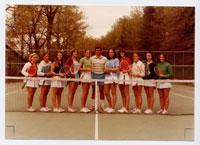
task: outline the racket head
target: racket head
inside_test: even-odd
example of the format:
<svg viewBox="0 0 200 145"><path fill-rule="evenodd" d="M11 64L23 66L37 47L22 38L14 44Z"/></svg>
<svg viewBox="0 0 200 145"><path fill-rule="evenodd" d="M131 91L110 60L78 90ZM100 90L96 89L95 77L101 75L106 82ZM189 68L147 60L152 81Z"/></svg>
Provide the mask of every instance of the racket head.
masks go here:
<svg viewBox="0 0 200 145"><path fill-rule="evenodd" d="M74 64L70 66L72 67L70 69L71 73L75 74L78 73L78 67L79 65Z"/></svg>
<svg viewBox="0 0 200 145"><path fill-rule="evenodd" d="M28 72L27 70L28 74L32 75L33 76L37 76L37 67L35 65L31 65L28 70Z"/></svg>
<svg viewBox="0 0 200 145"><path fill-rule="evenodd" d="M158 75L163 74L164 75L165 74L163 70L157 66L154 67L154 72Z"/></svg>
<svg viewBox="0 0 200 145"><path fill-rule="evenodd" d="M129 65L128 61L124 60L123 59L120 63L120 70L123 71L128 71L129 67Z"/></svg>
<svg viewBox="0 0 200 145"><path fill-rule="evenodd" d="M70 67L68 65L64 65L66 66L61 67L59 71L59 73L61 73L65 75L68 75L70 71Z"/></svg>

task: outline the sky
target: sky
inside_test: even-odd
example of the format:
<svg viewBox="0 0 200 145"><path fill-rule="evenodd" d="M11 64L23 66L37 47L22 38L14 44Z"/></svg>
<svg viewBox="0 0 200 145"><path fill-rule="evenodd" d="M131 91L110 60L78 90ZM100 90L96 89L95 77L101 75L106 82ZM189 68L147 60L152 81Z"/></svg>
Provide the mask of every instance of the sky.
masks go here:
<svg viewBox="0 0 200 145"><path fill-rule="evenodd" d="M89 26L87 29L86 34L87 36L91 36L95 38L99 38L103 35L107 35L106 34L110 29L111 31L111 26L115 23L118 18L129 15L132 9L131 10L131 6L79 6L80 8L83 12L86 18L86 22Z"/></svg>

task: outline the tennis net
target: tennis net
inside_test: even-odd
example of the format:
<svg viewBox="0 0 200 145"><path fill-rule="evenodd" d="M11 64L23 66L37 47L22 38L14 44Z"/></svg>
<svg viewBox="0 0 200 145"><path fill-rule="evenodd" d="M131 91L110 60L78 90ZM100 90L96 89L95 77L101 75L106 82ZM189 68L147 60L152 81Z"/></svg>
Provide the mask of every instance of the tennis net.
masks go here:
<svg viewBox="0 0 200 145"><path fill-rule="evenodd" d="M194 115L194 102L195 98L194 91L195 80L153 80L155 81L150 80L146 81L146 80L139 81L140 82L152 82L161 83L159 82L171 83L172 87L170 90L169 97L170 101L169 108L169 115ZM56 79L54 78L38 78L16 77L5 76L5 80L6 85L5 104L5 112L22 112L27 110L27 92L26 88L22 89L23 82L27 79L40 80L49 80L51 81ZM81 103L82 87L80 83L74 97L73 106L79 110L81 109ZM39 112L40 108L39 95L40 97L41 88L37 88L35 95L34 94L33 106ZM157 89L154 89L154 104L153 109L155 115L156 111L160 109L160 102L159 95ZM69 88L65 87L62 94L61 106L67 110L68 104L68 98L67 100L68 93L68 89ZM97 87L95 95L96 95L95 106L96 111L93 111L93 113L107 113L101 110L99 95L99 90ZM120 112L116 111L122 107L122 100L120 90L117 84L117 101L114 114L118 113ZM135 99L133 91L131 84L129 87L130 101L129 108L130 110L135 107ZM143 86L142 91L142 96L143 100L142 107L142 115L147 107L147 97ZM50 88L47 98L47 106L51 108L53 107L51 99L52 93L52 88ZM86 105L89 109L91 105L92 85L90 88ZM56 80L67 81L82 81L79 79L73 79L59 78ZM106 81L104 80L99 80L93 79L95 80L91 80L96 86L99 81ZM107 108L108 104L105 95L105 105ZM132 114L131 112L126 114ZM112 94L111 97L112 99Z"/></svg>

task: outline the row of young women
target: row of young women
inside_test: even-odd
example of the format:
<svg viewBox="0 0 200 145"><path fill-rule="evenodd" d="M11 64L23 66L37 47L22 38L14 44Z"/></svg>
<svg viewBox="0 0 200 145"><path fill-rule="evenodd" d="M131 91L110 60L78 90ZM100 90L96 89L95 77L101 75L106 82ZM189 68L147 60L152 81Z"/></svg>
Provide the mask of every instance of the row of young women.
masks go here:
<svg viewBox="0 0 200 145"><path fill-rule="evenodd" d="M95 48L95 56L91 57L90 49L85 51L85 57L81 58L80 60L77 58L78 52L77 50L73 50L70 57L65 64L70 66L79 64L79 70L81 73L80 77L79 76L79 72L72 77L76 78L83 78L82 85L81 108L80 112L89 112L94 109L94 105L95 89L94 84L92 84L92 101L90 109L86 107L86 103L89 90L91 84L90 80L93 78L98 79L103 74L93 74L94 68L91 69L91 63L98 63L104 66L109 61L114 62L114 68L102 68L105 75L102 77L106 80L111 80L111 78L117 80L121 80L123 79L132 81L119 82L119 86L122 98L123 105L121 109L117 111L123 113L129 112L129 105L130 98L129 91L129 87L131 84L134 93L136 106L130 112L135 113L141 113L142 103L142 88L144 87L146 93L147 99L147 108L143 113L149 114L153 113L154 95L154 90L157 88L160 98L160 103L161 109L156 113L164 114L168 114L169 98L169 92L171 87L170 83L141 82L135 83L137 82L133 80L150 79L166 79L170 78L173 74L172 69L170 64L165 61L165 55L161 53L159 57L160 63L156 65L153 61L153 56L151 52L146 53L146 60L149 70L145 74L143 70L138 74L133 73L135 70L132 69L135 64L141 69L145 70L145 66L140 59L139 53L133 53L133 64L131 63L131 59L127 57L127 53L124 49L120 49L119 54L119 60L116 56L115 49L110 49L107 54L107 58L101 55L101 48L97 47L99 48ZM40 82L34 81L29 80L26 85L28 93L28 111L37 111L32 107L33 97L37 87L41 86L40 103L41 111L50 111L50 108L46 107L46 103L47 97L50 87L52 87L53 91L52 97L51 97L53 105L53 112L62 112L66 110L61 107L61 95L66 83L62 81L45 81L45 84L41 79ZM105 81L104 83L99 83L99 89L101 102L101 106L103 110L110 113L115 111L115 107L117 99L117 95L116 91L117 87L117 83L109 81ZM45 54L43 59L38 67L38 76L45 77L63 77L63 74L59 73L59 69L64 65L62 52L58 52L53 63L49 62L49 53ZM68 100L68 112L76 112L77 108L73 108L73 101L75 93L80 82L75 81L71 81L67 83L69 87ZM22 70L22 74L28 77L27 71L28 67L25 67L27 64L37 66L38 55L34 53L30 55L30 61L26 64ZM127 60L129 63L129 70L125 71L120 70L119 64L123 60ZM164 72L164 74L157 75L154 71L154 66L159 66ZM50 73L45 74L42 68L46 65L48 65L51 64L51 69ZM109 106L105 108L104 105L104 93L106 97ZM110 92L111 92L113 99L111 99ZM110 72L113 72L111 77Z"/></svg>

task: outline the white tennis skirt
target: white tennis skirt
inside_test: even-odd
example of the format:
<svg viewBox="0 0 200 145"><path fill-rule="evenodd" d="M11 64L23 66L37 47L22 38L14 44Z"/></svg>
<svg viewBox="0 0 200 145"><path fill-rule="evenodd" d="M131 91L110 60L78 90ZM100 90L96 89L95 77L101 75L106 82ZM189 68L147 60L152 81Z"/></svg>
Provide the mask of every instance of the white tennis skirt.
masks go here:
<svg viewBox="0 0 200 145"><path fill-rule="evenodd" d="M53 80L52 82L51 80L51 87L60 88L64 88L67 83L66 81ZM52 77L55 78L61 78L58 76L54 76L56 77Z"/></svg>
<svg viewBox="0 0 200 145"><path fill-rule="evenodd" d="M105 76L105 80L104 84L109 84L118 83L118 79L117 76L112 76L114 77L110 76ZM107 80L109 81L106 81Z"/></svg>
<svg viewBox="0 0 200 145"><path fill-rule="evenodd" d="M84 82L84 83L91 83L92 82L91 72L83 72L81 73L80 78L82 78L81 82ZM82 78L83 77L83 78Z"/></svg>
<svg viewBox="0 0 200 145"><path fill-rule="evenodd" d="M51 81L47 80L40 80L39 85L42 86L50 86L51 85Z"/></svg>
<svg viewBox="0 0 200 145"><path fill-rule="evenodd" d="M134 86L143 86L144 84L144 82L137 82L137 80L144 80L142 78L134 77L132 77L132 80L131 85Z"/></svg>
<svg viewBox="0 0 200 145"><path fill-rule="evenodd" d="M26 87L38 88L39 86L39 81L37 80L27 80L26 85Z"/></svg>
<svg viewBox="0 0 200 145"><path fill-rule="evenodd" d="M147 87L156 87L156 82L143 82L143 85Z"/></svg>
<svg viewBox="0 0 200 145"><path fill-rule="evenodd" d="M127 73L125 73L125 77L124 79L124 75L121 71L119 74L119 80L118 78L119 82L118 84L120 84L131 85L130 78L129 74ZM125 80L125 82L119 81L121 80Z"/></svg>
<svg viewBox="0 0 200 145"><path fill-rule="evenodd" d="M157 87L159 89L171 88L172 87L171 83L167 82L157 82L156 88Z"/></svg>

